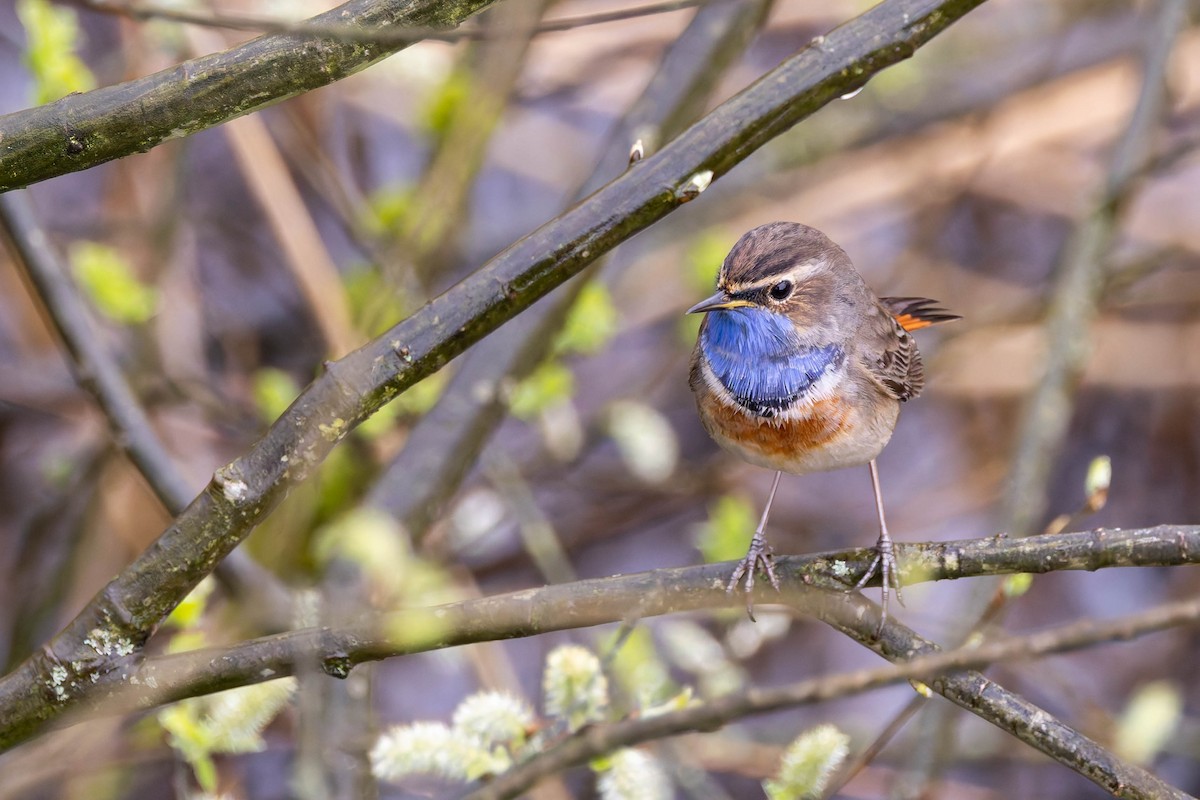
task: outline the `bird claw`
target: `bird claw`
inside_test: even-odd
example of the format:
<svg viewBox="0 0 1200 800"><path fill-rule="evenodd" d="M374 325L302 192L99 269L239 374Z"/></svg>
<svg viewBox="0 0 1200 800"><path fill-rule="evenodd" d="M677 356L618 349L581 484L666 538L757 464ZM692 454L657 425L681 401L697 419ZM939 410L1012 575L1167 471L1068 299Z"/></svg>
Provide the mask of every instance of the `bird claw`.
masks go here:
<svg viewBox="0 0 1200 800"><path fill-rule="evenodd" d="M877 543L875 557L866 571L853 588L859 590L865 587L878 571L880 573L882 594L881 615L877 636L881 634L888 617L889 598L891 590L895 590L897 600L903 608L904 604L899 577L899 570L892 539L886 533L882 533Z"/></svg>
<svg viewBox="0 0 1200 800"><path fill-rule="evenodd" d="M756 531L746 555L739 563L735 569L727 586L726 592L731 595L744 577L744 589L746 594L747 614L751 621L756 621L753 612L753 591L756 573L762 568L772 586L778 591L780 587L774 568L774 551L760 531Z"/></svg>

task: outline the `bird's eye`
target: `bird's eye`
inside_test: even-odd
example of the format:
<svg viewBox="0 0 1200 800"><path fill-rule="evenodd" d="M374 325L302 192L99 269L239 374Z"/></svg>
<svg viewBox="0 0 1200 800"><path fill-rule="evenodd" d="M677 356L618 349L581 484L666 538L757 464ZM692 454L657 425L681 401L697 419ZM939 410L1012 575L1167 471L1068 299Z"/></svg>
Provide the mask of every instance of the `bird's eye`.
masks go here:
<svg viewBox="0 0 1200 800"><path fill-rule="evenodd" d="M775 284L770 288L769 293L770 297L777 301L782 301L788 298L791 294L793 290L793 281L785 279Z"/></svg>

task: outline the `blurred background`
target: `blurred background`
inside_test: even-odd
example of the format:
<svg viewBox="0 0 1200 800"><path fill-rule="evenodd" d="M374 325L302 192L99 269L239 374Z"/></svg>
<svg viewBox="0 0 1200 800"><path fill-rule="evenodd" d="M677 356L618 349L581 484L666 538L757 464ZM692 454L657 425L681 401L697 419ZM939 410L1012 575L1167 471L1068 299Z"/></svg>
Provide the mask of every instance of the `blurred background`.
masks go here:
<svg viewBox="0 0 1200 800"><path fill-rule="evenodd" d="M424 420L473 395L452 379L461 358L358 429L241 549L301 596L296 624L352 618L363 609L501 592L559 581L741 557L773 476L720 452L699 426L686 378L697 322L681 312L708 294L721 259L742 232L773 219L806 222L839 242L878 294L932 296L965 320L917 334L929 379L925 395L908 405L879 463L891 530L901 542L1037 533L1065 513L1072 529L1197 522L1200 507L1200 33L1159 3L990 0L918 53L766 146L688 205L610 254L575 301L554 346L510 377L481 386L502 412L441 491L410 498L403 486L421 482L430 449L404 455ZM695 51L694 9L541 32L537 23L629 9L613 0L507 0L471 23L477 39L419 43L354 77L147 153L30 187L35 214L93 310L94 322L192 491L254 442L320 368L393 324L567 207L580 189L616 178L636 137L653 153L659 133L621 123L668 55ZM7 249L0 252L0 660L11 670L159 534L171 516L126 456L70 361L21 267ZM215 785L230 797L458 797L466 784L426 776L376 784L363 765L378 730L422 720L448 721L463 698L484 688L513 692L539 710L546 653L569 641L609 657L615 631L587 630L398 659L358 668L344 684L316 675L262 733L261 752L215 757ZM1200 792L1200 698L1196 634L1178 631L989 672L999 682L1183 789ZM754 626L739 611L645 621L609 668L613 718L692 688L700 696L879 664L876 655L817 623L763 607ZM0 0L0 112L17 111L72 91L129 80L245 40L251 35L54 4ZM932 698L838 797L1093 798L1103 791L993 727ZM0 757L0 797L185 797L203 785L154 716L81 725ZM649 748L681 798L756 798L794 736L825 721L850 734L852 754L869 745L914 696L909 686L770 715ZM703 98L679 114L693 120L870 3L779 0L742 7L741 27L695 81ZM1132 612L1197 590L1192 569L1141 569L1038 576L996 624L1009 631ZM778 553L801 553L875 542L874 506L865 468L783 479L768 533ZM900 619L947 645L968 633L996 584L966 581L908 587ZM218 590L158 638L220 644L275 630ZM301 19L330 5L249 1L175 7L217 15ZM541 798L597 796L594 775L584 767L538 789ZM1107 505L1084 485L1091 463L1112 459ZM429 580L395 582L397 561L420 563ZM463 418L450 417L430 434L458 433ZM593 170L608 145L623 156ZM367 504L392 513L363 519Z"/></svg>

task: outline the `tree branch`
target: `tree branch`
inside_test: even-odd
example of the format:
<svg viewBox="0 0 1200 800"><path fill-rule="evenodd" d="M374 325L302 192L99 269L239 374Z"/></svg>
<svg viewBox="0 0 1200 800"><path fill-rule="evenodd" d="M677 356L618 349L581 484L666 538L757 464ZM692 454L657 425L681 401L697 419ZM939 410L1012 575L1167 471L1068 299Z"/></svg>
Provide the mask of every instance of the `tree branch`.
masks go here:
<svg viewBox="0 0 1200 800"><path fill-rule="evenodd" d="M256 32L286 33L301 36L332 38L350 42L385 44L408 44L420 40L431 40L451 42L493 39L511 35L524 36L521 31L491 30L475 26L449 31L437 28L412 28L401 30L366 30L346 24L321 24L310 20L298 21L244 14L203 12L139 2L113 2L109 0L75 0L79 4L97 12L120 15L139 20L162 20L205 27ZM661 0L656 2L624 9L543 21L534 27L533 33L560 32L588 26L622 21L671 12L704 5L705 0Z"/></svg>
<svg viewBox="0 0 1200 800"><path fill-rule="evenodd" d="M61 633L0 682L0 747L9 747L33 735L39 725L64 713L90 692L94 683L138 650L173 606L271 511L291 486L303 480L351 429L393 397L436 370L616 245L697 196L708 177L718 178L759 147L829 101L857 88L878 71L905 58L983 0L889 0L831 32L710 113L671 143L558 218L506 250L481 269L372 342L336 362L328 362L326 373L312 383L249 452L217 472L209 486L141 556L99 593Z"/></svg>
<svg viewBox="0 0 1200 800"><path fill-rule="evenodd" d="M1123 762L1096 743L975 671L961 672L1003 661L1022 660L1118 640L1125 640L1167 628L1200 621L1200 599L1162 605L1142 613L1105 621L1088 620L1024 636L1017 636L944 652L903 625L890 622L882 641L872 639L880 614L877 606L858 595L838 595L823 602L802 601L805 609L899 665L876 668L806 680L776 688L756 688L720 697L673 712L588 727L539 754L468 795L469 800L499 800L518 796L543 778L623 747L689 732L708 731L747 716L855 694L908 680L924 681L953 702L986 719L1100 785L1115 797L1152 799L1189 797L1137 766ZM803 594L829 595L826 590L808 589Z"/></svg>
<svg viewBox="0 0 1200 800"><path fill-rule="evenodd" d="M155 147L167 140L192 134L355 73L410 44L421 32L408 31L408 37L384 44L355 42L333 37L310 37L284 33L266 35L227 51L196 58L146 77L82 93L72 94L50 104L0 116L0 192L97 165ZM447 3L436 0L352 0L311 19L312 25L333 25L371 30L417 26L442 29L454 27L494 0L475 0Z"/></svg>
<svg viewBox="0 0 1200 800"><path fill-rule="evenodd" d="M724 591L733 563L719 563L578 581L432 607L366 615L359 624L345 628L310 628L251 640L230 646L150 658L99 677L94 699L81 699L70 722L148 708L189 697L291 675L319 664L330 674L344 677L358 663L480 642L533 636L551 632L633 620L679 612L741 606L745 599ZM905 583L1027 572L1200 564L1200 526L1163 526L1141 530L1102 530L1014 540L993 538L924 544L896 544ZM842 590L853 585L874 559L874 550L866 548L809 555L777 557L777 573L790 592L814 585ZM783 598L770 587L756 587L755 601L757 605L779 603ZM863 628L873 638L876 627ZM848 601L853 595L839 592Z"/></svg>

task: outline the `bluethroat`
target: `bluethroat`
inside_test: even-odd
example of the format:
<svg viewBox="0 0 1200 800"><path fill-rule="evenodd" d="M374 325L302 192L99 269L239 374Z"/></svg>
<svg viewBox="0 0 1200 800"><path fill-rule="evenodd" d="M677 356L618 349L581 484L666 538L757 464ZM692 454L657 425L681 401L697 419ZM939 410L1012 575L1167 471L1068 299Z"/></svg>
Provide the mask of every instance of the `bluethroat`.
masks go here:
<svg viewBox="0 0 1200 800"><path fill-rule="evenodd" d="M889 589L901 592L893 544L887 528L875 460L892 435L902 403L920 394L924 383L922 361L910 331L958 318L926 298L876 296L867 286L844 251L821 232L799 223L775 222L755 228L741 237L724 261L717 278L717 292L687 311L705 314L691 360L690 381L704 428L720 446L749 462L777 471L768 498L748 551L728 582L731 593L744 577L749 612L753 618L750 596L759 568L778 590L771 548L763 534L782 473L802 474L864 464L869 465L879 523L876 558L855 588L862 588L878 570L883 584L883 620L887 615Z"/></svg>

